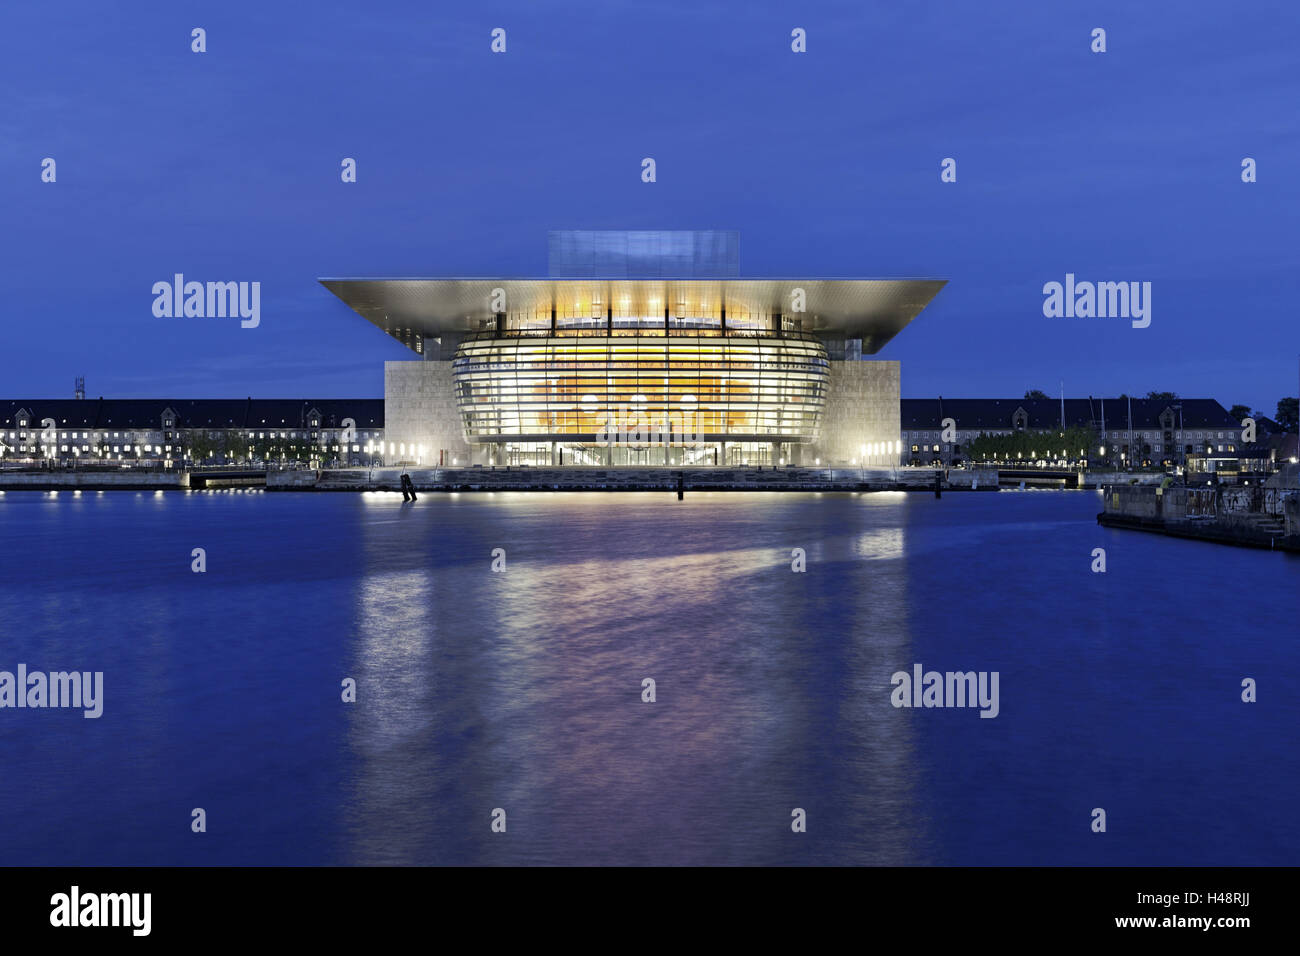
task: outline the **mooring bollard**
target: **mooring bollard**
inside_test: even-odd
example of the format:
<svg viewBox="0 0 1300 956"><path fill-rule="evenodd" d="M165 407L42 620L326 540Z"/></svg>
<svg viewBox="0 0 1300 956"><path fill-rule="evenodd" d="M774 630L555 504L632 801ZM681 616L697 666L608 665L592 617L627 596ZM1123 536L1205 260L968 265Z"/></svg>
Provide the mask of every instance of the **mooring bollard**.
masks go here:
<svg viewBox="0 0 1300 956"><path fill-rule="evenodd" d="M415 501L417 498L412 481L408 473L403 473L400 477L400 485L402 492L404 501Z"/></svg>

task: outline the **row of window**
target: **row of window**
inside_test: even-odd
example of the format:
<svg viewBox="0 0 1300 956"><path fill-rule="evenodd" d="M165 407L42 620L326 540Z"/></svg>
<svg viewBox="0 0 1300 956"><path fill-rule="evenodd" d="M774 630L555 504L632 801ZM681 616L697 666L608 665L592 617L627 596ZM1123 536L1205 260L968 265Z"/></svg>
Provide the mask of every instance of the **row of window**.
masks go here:
<svg viewBox="0 0 1300 956"><path fill-rule="evenodd" d="M1186 430L1182 433L1185 439L1206 440L1235 438L1237 433L1233 431L1194 431ZM923 441L940 439L942 432L937 431L904 431L905 435L912 439ZM1001 434L1001 432L989 432L985 430L964 429L957 431L958 436L964 438L976 438L980 433ZM1154 431L1134 431L1132 435L1154 441L1161 433ZM1121 441L1129 436L1129 431L1109 431L1109 440L1115 442Z"/></svg>
<svg viewBox="0 0 1300 956"><path fill-rule="evenodd" d="M114 432L96 433L96 440L111 438L116 439L133 437L133 433ZM245 434L250 439L275 439L278 435L274 432L254 432L250 431ZM60 439L76 440L78 436L76 431L66 431L56 428L56 433ZM29 437L26 431L17 432L11 431L8 435L10 440L24 441ZM370 432L355 432L358 438L380 438L380 431ZM278 432L279 439L299 438L299 432ZM225 432L209 430L207 436L214 439L219 437ZM303 432L302 437L319 438L319 432ZM92 438L92 433L84 431L79 436L83 440ZM163 432L164 441L179 436L173 436L172 432ZM325 435L329 436L330 432L327 428ZM0 438L5 434L0 431Z"/></svg>
<svg viewBox="0 0 1300 956"><path fill-rule="evenodd" d="M179 454L185 450L182 445L155 445L151 444L139 445L114 445L102 444L102 450L117 454L170 454L174 451ZM63 444L58 446L61 452L88 453L92 450L90 444L83 444L79 447ZM15 447L18 452L42 452L46 446L34 444L22 444ZM351 452L361 452L362 446L355 444L351 446ZM329 450L340 452L340 445L329 446ZM373 446L368 444L365 451L370 452Z"/></svg>
<svg viewBox="0 0 1300 956"><path fill-rule="evenodd" d="M1232 444L1225 445L1221 444L1216 446L1209 446L1208 451L1222 453L1235 453L1236 447ZM1158 454L1166 450L1162 443L1157 442L1152 445L1143 446L1148 451L1153 451ZM1198 454L1202 448L1187 443L1184 447L1184 454ZM1114 451L1128 453L1128 445L1116 446ZM961 444L954 444L951 451L956 454L961 454ZM916 444L911 444L912 451L916 452L924 449ZM1172 453L1177 452L1177 445L1169 445L1168 450ZM939 452L941 446L935 443L932 447L933 452Z"/></svg>

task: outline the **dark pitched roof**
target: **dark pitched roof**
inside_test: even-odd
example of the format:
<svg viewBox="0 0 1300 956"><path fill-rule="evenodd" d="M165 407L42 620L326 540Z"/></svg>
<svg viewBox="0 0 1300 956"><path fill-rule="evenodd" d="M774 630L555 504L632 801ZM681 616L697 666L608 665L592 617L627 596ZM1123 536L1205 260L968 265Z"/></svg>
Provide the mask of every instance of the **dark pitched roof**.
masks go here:
<svg viewBox="0 0 1300 956"><path fill-rule="evenodd" d="M52 399L43 400L20 400L0 401L0 424L7 428L13 428L15 414L24 409L32 416L28 427L40 428L43 419L52 418L58 427L71 427L94 428L99 406L98 400Z"/></svg>
<svg viewBox="0 0 1300 956"><path fill-rule="evenodd" d="M249 405L247 427L264 425L268 427L304 427L307 414L314 409L319 412L321 426L331 428L340 427L344 419L352 418L357 429L379 428L383 426L384 414L384 403L382 399L364 400L311 399L305 400L253 400Z"/></svg>
<svg viewBox="0 0 1300 956"><path fill-rule="evenodd" d="M904 430L939 429L943 418L954 418L958 429L1010 429L1017 410L1023 408L1027 416L1026 427L1031 430L1045 430L1059 427L1061 422L1061 399L962 399L901 399L901 423ZM1160 416L1167 408L1182 406L1183 429L1213 429L1241 428L1216 399L1153 400L1133 398L1131 402L1133 429L1158 429ZM1114 398L1064 399L1066 427L1092 427L1100 431L1103 417L1108 431L1129 428L1129 400Z"/></svg>

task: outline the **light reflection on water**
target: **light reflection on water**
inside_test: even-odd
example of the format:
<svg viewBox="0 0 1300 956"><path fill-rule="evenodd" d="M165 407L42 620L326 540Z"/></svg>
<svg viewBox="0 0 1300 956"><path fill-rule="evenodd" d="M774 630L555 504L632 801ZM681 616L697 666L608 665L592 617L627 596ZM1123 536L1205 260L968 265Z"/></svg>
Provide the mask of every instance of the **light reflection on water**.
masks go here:
<svg viewBox="0 0 1300 956"><path fill-rule="evenodd" d="M7 627L1 664L104 669L107 714L98 722L63 713L0 712L0 816L26 824L0 848L0 863L1247 863L1294 858L1297 755L1281 742L1298 715L1292 694L1255 711L1235 701L1240 674L1295 675L1296 643L1269 639L1296 616L1295 562L1281 556L1098 529L1094 495L1044 493L908 495L690 494L424 495L412 506L395 495L6 496L0 503L0 607L28 606L24 628ZM889 676L918 662L935 669L1000 670L1003 713L994 721L967 711L893 709ZM1254 609L1255 628L1241 632L1236 609L1184 598L1228 578L1248 580L1283 599ZM1088 811L1099 804L1144 826L1088 841ZM222 837L197 843L175 819L206 805ZM1091 548L1107 547L1111 574L1089 574ZM191 547L208 549L208 574L189 573ZM339 702L342 678L358 680L358 703ZM808 811L808 833L789 831L793 807ZM507 834L489 832L493 808L507 810ZM791 549L806 549L807 573L791 573ZM1180 575L1133 575L1131 568L1178 567ZM1269 787L1250 786L1253 766L1268 767ZM655 679L657 701L642 703L642 678ZM505 573L490 572L495 547L507 551Z"/></svg>
<svg viewBox="0 0 1300 956"><path fill-rule="evenodd" d="M846 820L835 843L872 862L910 862L918 825L907 802L909 731L871 686L886 654L906 653L901 575L854 569L853 556L890 560L903 551L901 529L769 532L767 544L689 527L709 506L733 514L741 499L718 496L683 515L662 510L662 497L565 496L560 528L534 498L502 495L492 504L520 524L493 537L446 522L426 522L413 506L395 513L415 527L368 520L365 547L377 553L426 550L429 534L439 539L438 549L470 559L453 567L369 576L358 586L360 683L381 689L372 719L354 722L350 743L361 759L354 790L361 817L379 821L354 847L356 862L415 863L439 858L465 862L795 862L809 858L789 829L791 808L802 807L823 826L829 803ZM834 560L855 584L842 591L790 570L793 547L804 547L815 569ZM849 620L870 611L876 620L869 634L821 628L828 618ZM507 810L509 842L482 840L494 807ZM808 773L833 772L838 797L805 785ZM506 548L506 571L490 572L491 548ZM641 701L643 677L656 680L656 702ZM407 671L400 682L386 686L382 676L396 666ZM813 692L818 686L843 689L826 701ZM480 500L468 514L482 519Z"/></svg>

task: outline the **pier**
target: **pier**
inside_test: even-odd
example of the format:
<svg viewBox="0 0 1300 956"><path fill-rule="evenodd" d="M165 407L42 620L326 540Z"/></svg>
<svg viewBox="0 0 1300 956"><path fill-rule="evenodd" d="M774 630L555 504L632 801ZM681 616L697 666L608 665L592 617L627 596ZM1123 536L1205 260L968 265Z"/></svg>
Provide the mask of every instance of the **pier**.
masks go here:
<svg viewBox="0 0 1300 956"><path fill-rule="evenodd" d="M1280 481L1252 486L1168 486L1108 485L1103 489L1104 507L1096 519L1101 526L1143 531L1234 545L1300 553L1300 491Z"/></svg>

